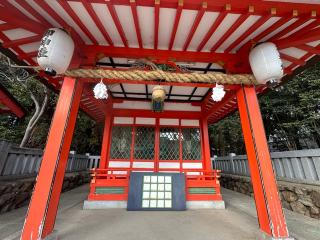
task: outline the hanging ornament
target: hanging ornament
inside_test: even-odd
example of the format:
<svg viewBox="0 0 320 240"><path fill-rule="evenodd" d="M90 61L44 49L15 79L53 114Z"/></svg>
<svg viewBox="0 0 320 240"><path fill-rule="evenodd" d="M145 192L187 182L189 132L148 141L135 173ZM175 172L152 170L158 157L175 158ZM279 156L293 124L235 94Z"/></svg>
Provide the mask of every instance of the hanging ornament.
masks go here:
<svg viewBox="0 0 320 240"><path fill-rule="evenodd" d="M107 87L102 81L101 79L100 83L99 83L94 87L93 91L94 93L94 97L97 99L106 99L108 98Z"/></svg>
<svg viewBox="0 0 320 240"><path fill-rule="evenodd" d="M216 84L216 85L212 90L212 96L211 96L213 100L213 101L218 102L222 100L225 95L226 91L225 93L224 87L225 86L221 85Z"/></svg>
<svg viewBox="0 0 320 240"><path fill-rule="evenodd" d="M154 87L152 93L152 110L155 112L161 112L163 111L165 96L166 98L166 93L164 88L162 86L158 85Z"/></svg>

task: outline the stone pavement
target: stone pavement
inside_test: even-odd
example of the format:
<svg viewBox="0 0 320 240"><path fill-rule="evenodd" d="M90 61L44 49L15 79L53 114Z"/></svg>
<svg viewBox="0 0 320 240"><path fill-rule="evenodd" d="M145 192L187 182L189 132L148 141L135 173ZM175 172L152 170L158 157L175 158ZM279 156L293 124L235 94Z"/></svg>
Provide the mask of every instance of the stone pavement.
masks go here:
<svg viewBox="0 0 320 240"><path fill-rule="evenodd" d="M199 239L203 240L254 239L263 239L258 227L253 199L245 195L225 189L223 189L223 196L226 203L226 210L191 210L180 212L128 212L123 209L99 210L82 210L83 201L87 196L89 185L84 185L63 194L62 195L59 211L55 228L58 231L59 239L77 240L80 239L100 240L98 239L123 240L127 239L134 240L172 240L194 240ZM291 235L299 240L320 240L320 221L285 210L286 217ZM9 240L18 239L27 208L25 207L0 215L0 239Z"/></svg>

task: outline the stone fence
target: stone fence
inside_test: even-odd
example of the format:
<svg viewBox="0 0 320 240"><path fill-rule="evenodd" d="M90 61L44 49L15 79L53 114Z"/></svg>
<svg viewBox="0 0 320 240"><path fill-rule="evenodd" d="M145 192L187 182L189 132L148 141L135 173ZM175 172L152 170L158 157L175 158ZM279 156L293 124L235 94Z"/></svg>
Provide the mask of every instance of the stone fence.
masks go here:
<svg viewBox="0 0 320 240"><path fill-rule="evenodd" d="M277 152L271 153L273 168L276 175L279 192L283 207L293 211L313 218L320 219L320 183L319 179L320 175L320 149L314 149L310 150L306 150L282 152ZM238 156L232 155L225 157L212 158L214 168L222 170L221 178L220 182L223 187L252 196L253 196L253 192L247 158L245 155Z"/></svg>
<svg viewBox="0 0 320 240"><path fill-rule="evenodd" d="M320 177L320 149L311 149L309 150L286 151L284 152L272 152L271 155L273 167L275 173L278 179L287 180L296 180L309 182L315 182L319 181ZM219 169L226 173L245 176L250 176L249 168L247 159L247 155L238 155L230 154L229 156L223 157L213 158L213 164L214 168Z"/></svg>
<svg viewBox="0 0 320 240"><path fill-rule="evenodd" d="M15 146L10 143L6 141L0 141L0 179L7 178L20 178L36 176L40 167L43 151L40 149L22 148ZM68 163L66 168L66 172L70 172L83 171L88 169L89 156L76 154L72 151L69 155Z"/></svg>
<svg viewBox="0 0 320 240"><path fill-rule="evenodd" d="M43 151L40 149L20 148L6 141L0 141L0 214L25 205L28 204L30 198L36 181L36 175L40 167ZM90 179L88 168L90 168L90 155L81 155L70 152L68 162L66 169L66 172L62 188L62 191L67 191L72 189L85 183L88 183Z"/></svg>

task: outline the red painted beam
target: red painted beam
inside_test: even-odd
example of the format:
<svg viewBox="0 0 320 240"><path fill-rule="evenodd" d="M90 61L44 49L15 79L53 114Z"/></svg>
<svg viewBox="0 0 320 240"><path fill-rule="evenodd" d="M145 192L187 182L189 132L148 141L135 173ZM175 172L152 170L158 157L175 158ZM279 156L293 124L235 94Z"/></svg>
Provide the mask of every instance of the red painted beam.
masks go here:
<svg viewBox="0 0 320 240"><path fill-rule="evenodd" d="M68 14L73 20L80 28L89 38L93 44L99 44L93 35L84 24L79 17L73 10L67 1L63 0L58 0L58 2L62 7Z"/></svg>
<svg viewBox="0 0 320 240"><path fill-rule="evenodd" d="M160 0L155 0L155 4L154 9L155 9L154 20L154 49L158 49L158 41L159 25L159 18L160 4Z"/></svg>
<svg viewBox="0 0 320 240"><path fill-rule="evenodd" d="M213 52L215 52L224 41L228 39L228 37L238 29L241 25L250 15L250 13L246 13L246 14L241 15L236 21L228 30L213 46L210 51Z"/></svg>
<svg viewBox="0 0 320 240"><path fill-rule="evenodd" d="M283 53L280 53L280 57L285 60L289 61L297 65L301 65L302 66L306 64L306 62L300 59L298 59Z"/></svg>
<svg viewBox="0 0 320 240"><path fill-rule="evenodd" d="M31 52L23 54L18 55L17 57L22 60L25 59L33 58L37 56L38 52L39 51L34 51L32 52Z"/></svg>
<svg viewBox="0 0 320 240"><path fill-rule="evenodd" d="M207 3L205 2L204 1L200 10L199 10L192 26L190 30L186 40L183 47L183 51L186 51L197 29L204 14L207 8Z"/></svg>
<svg viewBox="0 0 320 240"><path fill-rule="evenodd" d="M70 27L68 23L66 23L64 19L57 14L47 3L48 2L46 2L42 0L33 0L46 12L57 22L65 29L70 30L72 29L71 34L74 40L74 41L78 43L78 45L83 45L84 43L83 39L82 38L74 29Z"/></svg>
<svg viewBox="0 0 320 240"><path fill-rule="evenodd" d="M213 102L214 101L210 99L210 101L214 103L213 104L208 110L204 111L203 116L208 117L210 117L210 115L215 113L220 109L229 104L230 101L235 101L233 100L237 97L236 96L234 92L235 91L229 91L231 92L227 92L223 99L219 102Z"/></svg>
<svg viewBox="0 0 320 240"><path fill-rule="evenodd" d="M235 62L240 61L240 56L235 54L217 53L202 52L182 51L145 49L134 48L118 47L105 46L95 45L90 45L83 47L82 52L87 58L82 65L91 65L94 60L98 54L103 54L106 56L113 57L136 58L147 58L156 60L169 61L207 62L207 63L220 61L225 62Z"/></svg>
<svg viewBox="0 0 320 240"><path fill-rule="evenodd" d="M29 37L17 39L16 40L12 40L7 42L5 42L1 45L6 48L9 48L25 44L36 42L41 40L42 36L38 35L30 37Z"/></svg>
<svg viewBox="0 0 320 240"><path fill-rule="evenodd" d="M109 11L116 27L118 31L124 45L124 46L128 47L128 43L123 29L118 16L114 7L113 3L112 3L109 1L106 2Z"/></svg>
<svg viewBox="0 0 320 240"><path fill-rule="evenodd" d="M201 51L211 37L212 35L220 25L228 13L228 11L226 10L222 12L221 11L219 15L212 24L210 28L201 42L198 47L197 50L199 52Z"/></svg>
<svg viewBox="0 0 320 240"><path fill-rule="evenodd" d="M7 107L8 109L8 113L12 113L16 115L16 116L20 118L24 116L25 114L24 110L23 109L13 97L8 93L6 89L0 85L0 103Z"/></svg>
<svg viewBox="0 0 320 240"><path fill-rule="evenodd" d="M176 12L173 28L171 34L169 45L169 50L171 50L173 46L176 34L180 19L183 7L183 1L181 0L179 0L178 5Z"/></svg>
<svg viewBox="0 0 320 240"><path fill-rule="evenodd" d="M143 46L142 40L140 27L139 22L139 20L137 12L137 6L135 0L131 0L133 1L130 1L130 5L134 21L135 28L138 41L139 47L142 48Z"/></svg>
<svg viewBox="0 0 320 240"><path fill-rule="evenodd" d="M245 39L254 32L261 26L271 18L272 16L271 14L267 14L269 15L263 16L258 20L248 29L236 40L225 50L226 53L230 52L236 47Z"/></svg>
<svg viewBox="0 0 320 240"><path fill-rule="evenodd" d="M108 43L109 45L113 46L113 42L104 26L103 25L101 21L95 12L91 4L91 3L88 2L88 0L81 0L82 3L92 19L97 26L100 31Z"/></svg>

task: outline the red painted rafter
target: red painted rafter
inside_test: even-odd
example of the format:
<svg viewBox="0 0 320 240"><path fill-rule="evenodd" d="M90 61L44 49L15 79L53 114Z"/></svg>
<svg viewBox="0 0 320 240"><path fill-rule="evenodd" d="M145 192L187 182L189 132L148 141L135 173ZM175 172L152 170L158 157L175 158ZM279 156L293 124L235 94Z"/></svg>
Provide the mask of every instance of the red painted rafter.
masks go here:
<svg viewBox="0 0 320 240"><path fill-rule="evenodd" d="M315 54L320 55L320 50L319 48L310 46L306 44L302 44L304 45L295 46L300 49L308 52L312 54Z"/></svg>
<svg viewBox="0 0 320 240"><path fill-rule="evenodd" d="M52 9L50 5L45 1L41 0L33 0L45 11L56 21L64 28L68 30L69 29L71 29L71 26L61 17L57 13L54 9ZM72 28L71 34L76 42L82 45L84 42L81 36L73 29Z"/></svg>
<svg viewBox="0 0 320 240"><path fill-rule="evenodd" d="M68 14L73 20L80 28L89 38L94 44L99 44L93 35L84 24L79 17L74 11L71 7L67 1L63 0L58 0L58 2Z"/></svg>
<svg viewBox="0 0 320 240"><path fill-rule="evenodd" d="M218 17L216 19L212 24L210 28L201 42L198 47L197 50L199 52L201 51L211 37L212 35L220 25L228 13L228 11L224 10L226 11L220 12L220 13Z"/></svg>
<svg viewBox="0 0 320 240"><path fill-rule="evenodd" d="M34 52L30 52L23 54L18 55L18 58L22 60L25 59L33 58L37 56L38 52L39 51L32 51Z"/></svg>
<svg viewBox="0 0 320 240"><path fill-rule="evenodd" d="M0 10L1 14L0 15L0 19L13 25L16 27L19 27L32 32L34 33L43 34L43 33L47 28L46 26L41 23L37 22L26 16L21 12L14 7L13 5L6 1L2 1L0 5Z"/></svg>
<svg viewBox="0 0 320 240"><path fill-rule="evenodd" d="M196 17L190 30L187 38L184 44L183 49L185 52L188 47L197 29L204 14L207 8L207 4L205 1L202 5L201 9L198 12Z"/></svg>
<svg viewBox="0 0 320 240"><path fill-rule="evenodd" d="M234 33L234 31L240 27L243 22L250 16L250 13L246 13L246 14L241 15L236 21L228 30L213 46L210 51L213 52L215 52L224 41L233 33Z"/></svg>
<svg viewBox="0 0 320 240"><path fill-rule="evenodd" d="M95 12L91 4L92 3L88 3L88 0L81 0L82 3L92 19L97 26L100 31L108 43L109 45L113 46L113 42L104 26L103 25L101 21Z"/></svg>
<svg viewBox="0 0 320 240"><path fill-rule="evenodd" d="M309 53L305 54L302 58L301 56L300 60L305 61L306 61L314 55L314 53ZM290 71L292 73L294 67L296 67L296 65L297 64L293 63L291 65L286 68L286 70ZM320 44L319 44L314 48L318 49L320 48Z"/></svg>
<svg viewBox="0 0 320 240"><path fill-rule="evenodd" d="M26 10L33 16L46 26L48 28L49 28L53 25L51 23L46 20L48 19L46 19L32 7L29 5L30 3L26 1L18 1L18 4L21 6Z"/></svg>
<svg viewBox="0 0 320 240"><path fill-rule="evenodd" d="M0 32L0 40L1 38L3 42L10 42L10 40L4 33ZM17 47L12 47L12 49L19 55L17 56L25 54L26 53L19 48ZM31 58L30 57L26 59L25 58L26 62L27 62L32 65L36 65L35 61Z"/></svg>
<svg viewBox="0 0 320 240"><path fill-rule="evenodd" d="M5 110L1 109L1 107L0 106L0 111L2 110L6 113L12 113L16 115L16 116L20 118L24 116L25 115L25 111L24 110L19 104L11 95L1 84L0 87L0 103L1 103L7 107L9 109Z"/></svg>
<svg viewBox="0 0 320 240"><path fill-rule="evenodd" d="M279 32L273 36L270 40L271 41L273 41L282 37L294 30L300 26L304 24L311 19L309 18L311 17L306 17L308 18L302 18L297 20L289 26Z"/></svg>
<svg viewBox="0 0 320 240"><path fill-rule="evenodd" d="M159 20L160 4L160 0L155 0L155 4L154 9L155 7L154 22L154 49L158 49L158 41L159 25Z"/></svg>
<svg viewBox="0 0 320 240"><path fill-rule="evenodd" d="M280 57L285 60L289 61L297 65L305 65L306 62L300 59L298 59L289 55L282 53L280 53Z"/></svg>
<svg viewBox="0 0 320 240"><path fill-rule="evenodd" d="M38 35L30 37L29 37L17 39L16 40L12 40L8 42L5 42L1 45L6 48L10 48L12 47L21 45L30 43L40 41L42 36Z"/></svg>
<svg viewBox="0 0 320 240"><path fill-rule="evenodd" d="M320 40L320 29L316 29L318 30L312 30L303 34L304 35L298 34L293 36L289 36L286 38L284 38L273 42L277 45L277 46L280 50L281 49L298 46L307 43L315 41Z"/></svg>
<svg viewBox="0 0 320 240"><path fill-rule="evenodd" d="M130 4L133 17L134 21L135 28L138 41L139 47L141 48L143 47L141 33L139 22L139 20L137 12L137 8L135 0L131 0L133 1L130 1Z"/></svg>
<svg viewBox="0 0 320 240"><path fill-rule="evenodd" d="M224 51L226 52L230 52L236 47L245 39L254 32L261 26L271 18L272 16L273 15L269 14L265 16L263 16L257 21L248 29L236 40Z"/></svg>
<svg viewBox="0 0 320 240"><path fill-rule="evenodd" d="M113 4L109 1L106 2L109 11L111 15L115 25L123 42L123 43L127 48L128 46L128 45L126 37L123 29L118 16L115 9Z"/></svg>
<svg viewBox="0 0 320 240"><path fill-rule="evenodd" d="M183 1L179 0L178 5L176 12L173 28L171 34L169 45L169 50L171 50L173 46L176 34L180 19L183 7Z"/></svg>
<svg viewBox="0 0 320 240"><path fill-rule="evenodd" d="M4 31L9 30L16 28L16 27L11 24L5 23L1 24L0 25L0 31Z"/></svg>
<svg viewBox="0 0 320 240"><path fill-rule="evenodd" d="M259 42L259 41L273 32L285 24L293 18L292 14L288 17L284 17L280 19L275 23L263 31L255 37L244 44L239 50L239 52L241 52L245 49L249 49L253 46L251 45Z"/></svg>

